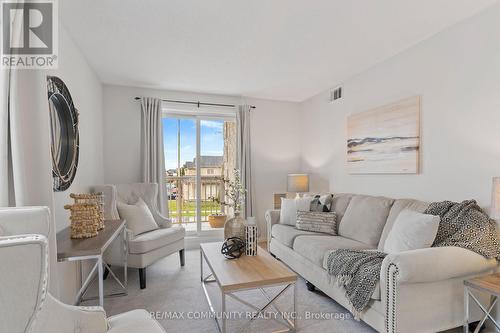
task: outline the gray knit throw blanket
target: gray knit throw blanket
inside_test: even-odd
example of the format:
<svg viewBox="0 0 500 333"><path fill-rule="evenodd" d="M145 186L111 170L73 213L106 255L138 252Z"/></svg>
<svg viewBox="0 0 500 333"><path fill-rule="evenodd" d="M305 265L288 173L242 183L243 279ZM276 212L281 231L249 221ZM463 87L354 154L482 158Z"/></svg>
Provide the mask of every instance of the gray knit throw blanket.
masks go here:
<svg viewBox="0 0 500 333"><path fill-rule="evenodd" d="M369 302L378 282L380 279L380 273L382 262L386 254L382 252L350 249L338 249L330 253L327 259L328 272L337 284L345 289L345 294L350 303L350 310L356 320L359 320L359 315Z"/></svg>
<svg viewBox="0 0 500 333"><path fill-rule="evenodd" d="M433 246L443 247L444 246L453 246L465 248L477 253L489 259L494 258L500 260L500 244L496 227L496 223L480 208L475 200L467 200L459 203L449 201L437 202L431 203L424 213L434 215L440 215L440 222L437 234Z"/></svg>
<svg viewBox="0 0 500 333"><path fill-rule="evenodd" d="M468 200L461 203L456 203L448 201L431 203L424 213L434 215L439 215L441 219L436 238L432 246L456 246L471 250L488 258L496 258L500 260L500 247L495 222L489 218L487 214L483 212L474 200ZM382 262L386 255L385 253L372 250L338 249L330 253L327 259L328 272L334 281L345 289L345 294L351 305L351 312L357 320L360 314L369 302L379 280Z"/></svg>

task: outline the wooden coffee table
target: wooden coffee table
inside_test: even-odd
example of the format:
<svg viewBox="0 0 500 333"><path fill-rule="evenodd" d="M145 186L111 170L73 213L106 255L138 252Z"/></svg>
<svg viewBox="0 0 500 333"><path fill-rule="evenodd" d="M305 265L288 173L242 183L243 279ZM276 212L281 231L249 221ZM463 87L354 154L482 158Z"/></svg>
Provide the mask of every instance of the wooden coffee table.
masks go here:
<svg viewBox="0 0 500 333"><path fill-rule="evenodd" d="M220 332L225 333L229 314L226 308L226 297L228 296L254 310L249 320L241 330L248 325L268 308L273 307L284 321L280 321L272 315L272 319L287 326L282 332L295 332L295 321L296 287L297 275L260 247L257 256L243 256L237 259L230 260L225 258L221 253L222 241L214 243L204 243L200 245L201 281L210 310ZM268 302L260 309L234 293L252 289L260 290ZM206 283L217 282L222 294L222 307L220 315L215 311L207 290ZM293 309L291 315L281 311L274 302L290 288L293 288ZM282 286L276 296L271 297L263 288ZM203 271L203 261L205 261L212 272L205 277Z"/></svg>

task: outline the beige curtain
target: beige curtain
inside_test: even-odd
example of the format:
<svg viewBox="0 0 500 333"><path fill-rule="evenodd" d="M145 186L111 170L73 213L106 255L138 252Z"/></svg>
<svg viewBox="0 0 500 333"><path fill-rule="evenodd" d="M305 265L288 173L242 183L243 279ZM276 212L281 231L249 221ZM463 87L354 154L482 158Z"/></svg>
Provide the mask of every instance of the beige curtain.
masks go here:
<svg viewBox="0 0 500 333"><path fill-rule="evenodd" d="M142 162L143 182L152 183L158 183L159 192L158 195L158 208L161 214L168 216L168 207L165 193L166 193L164 158L162 115L161 108L162 103L160 99L143 97L141 100L142 122Z"/></svg>
<svg viewBox="0 0 500 333"><path fill-rule="evenodd" d="M252 183L251 160L251 146L250 125L251 107L248 105L239 105L237 113L237 167L240 171L241 175L241 179L244 187L247 191L245 200L244 215L246 217L253 216L253 192Z"/></svg>
<svg viewBox="0 0 500 333"><path fill-rule="evenodd" d="M50 150L49 114L45 71L37 70L0 69L0 209L4 207L47 206L53 212L53 201ZM55 297L59 295L58 287L55 220L52 213L50 221L49 231L47 236L49 240L50 266L49 290ZM15 20L22 20L22 11L18 11ZM16 23L12 26L21 26ZM18 38L22 35L18 33Z"/></svg>
<svg viewBox="0 0 500 333"><path fill-rule="evenodd" d="M50 148L49 113L48 109L46 79L43 71L23 70L0 70L0 208L7 207L46 206L53 210L53 201ZM54 296L59 296L58 285L56 254L56 230L54 217L52 213L48 232L50 259L50 273L49 290Z"/></svg>

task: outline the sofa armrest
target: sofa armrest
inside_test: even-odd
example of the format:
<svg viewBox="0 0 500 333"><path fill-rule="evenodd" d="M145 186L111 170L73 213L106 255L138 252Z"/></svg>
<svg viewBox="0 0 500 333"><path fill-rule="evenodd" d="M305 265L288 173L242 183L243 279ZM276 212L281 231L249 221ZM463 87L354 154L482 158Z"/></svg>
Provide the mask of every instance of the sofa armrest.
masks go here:
<svg viewBox="0 0 500 333"><path fill-rule="evenodd" d="M467 249L456 247L433 247L428 248L401 252L387 255L383 262L381 272L381 280L384 284L391 266L397 268L397 277L398 283L418 283L433 282L485 273L496 269L498 264L496 259L486 259L481 255Z"/></svg>
<svg viewBox="0 0 500 333"><path fill-rule="evenodd" d="M279 223L280 217L280 210L270 209L265 212L266 227L268 248L269 250L269 244L271 240L271 230L273 225Z"/></svg>
<svg viewBox="0 0 500 333"><path fill-rule="evenodd" d="M270 209L265 212L265 218L268 226L271 226L275 224L279 223L280 217L280 210L272 209Z"/></svg>

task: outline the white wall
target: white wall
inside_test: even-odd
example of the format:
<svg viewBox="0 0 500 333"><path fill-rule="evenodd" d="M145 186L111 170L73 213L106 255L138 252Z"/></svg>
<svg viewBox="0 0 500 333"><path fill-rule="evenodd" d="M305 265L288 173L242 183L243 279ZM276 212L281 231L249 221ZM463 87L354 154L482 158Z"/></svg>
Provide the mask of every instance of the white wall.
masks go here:
<svg viewBox="0 0 500 333"><path fill-rule="evenodd" d="M344 98L336 103L328 103L328 90L302 103L301 107L302 141L301 154L303 168L314 174L313 190L326 190L383 195L394 197L410 197L428 200L461 200L471 198L477 199L481 205L488 206L490 202L491 178L500 175L500 39L500 6L497 5L474 17L458 24L365 72L343 83ZM417 175L348 175L346 165L346 116L415 95L422 95L421 132L421 172Z"/></svg>
<svg viewBox="0 0 500 333"><path fill-rule="evenodd" d="M252 111L251 135L252 153L252 168L254 184L254 201L255 207L254 211L260 231L260 238L266 238L264 216L266 209L273 209L273 193L286 193L286 186L287 174L301 172L300 165L300 109L297 103L245 98L246 103L257 106Z"/></svg>
<svg viewBox="0 0 500 333"><path fill-rule="evenodd" d="M69 197L69 193L84 193L90 191L90 186L103 183L103 139L102 135L103 131L102 85L94 72L88 64L80 51L62 25L60 25L59 46L59 66L57 70L52 70L47 74L60 77L66 84L72 96L75 105L79 112L80 150L78 169L74 180L69 189L63 192L53 192L54 202L53 214L55 218L57 230L61 230L70 224L68 211L64 209L64 205L73 202ZM76 273L76 263L58 263L60 297L64 301L72 304L76 293L79 280Z"/></svg>
<svg viewBox="0 0 500 333"><path fill-rule="evenodd" d="M106 183L128 183L141 181L141 170L140 135L141 115L139 102L133 99L137 96L149 96L167 99L196 100L207 102L234 104L241 104L243 99L246 103L255 105L256 109L252 110L252 151L255 193L255 215L263 228L264 224L264 214L265 210L272 207L272 192L283 192L286 188L286 172L298 171L300 164L300 155L298 130L299 124L299 105L295 103L242 98L235 96L227 96L180 92L118 86L104 85L104 159L105 171L104 178Z"/></svg>
<svg viewBox="0 0 500 333"><path fill-rule="evenodd" d="M242 100L238 97L191 93L131 87L108 85L104 85L104 177L106 183L129 183L141 181L141 119L140 102L133 98L138 97L156 97L165 99L186 100L198 100L206 102L234 104L239 104Z"/></svg>

